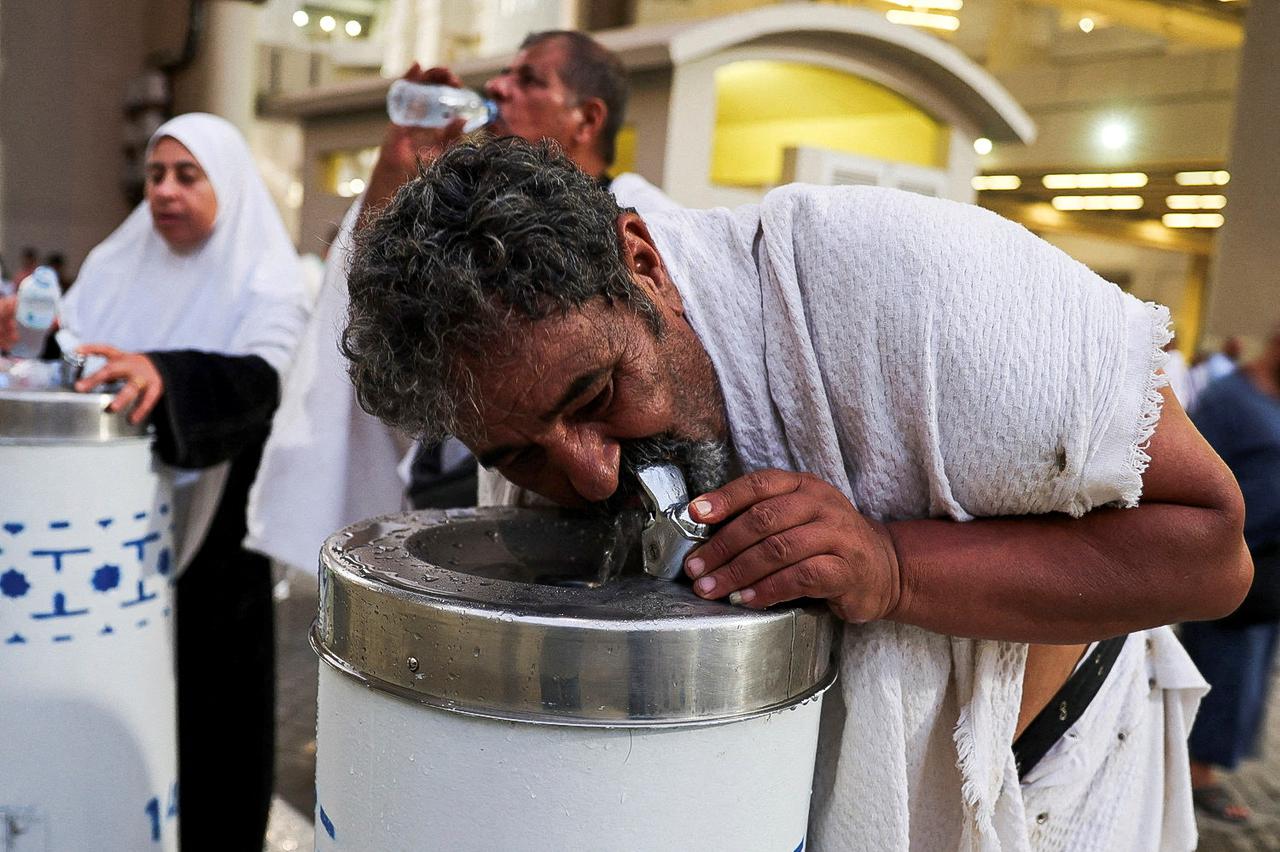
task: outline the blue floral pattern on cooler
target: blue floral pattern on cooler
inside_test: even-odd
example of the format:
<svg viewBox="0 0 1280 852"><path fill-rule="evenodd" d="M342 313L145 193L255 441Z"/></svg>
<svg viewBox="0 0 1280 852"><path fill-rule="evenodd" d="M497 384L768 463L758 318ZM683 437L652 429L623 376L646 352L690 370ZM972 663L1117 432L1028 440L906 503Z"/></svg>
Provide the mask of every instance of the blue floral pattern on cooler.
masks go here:
<svg viewBox="0 0 1280 852"><path fill-rule="evenodd" d="M104 513L51 512L48 517L0 518L0 648L15 651L34 643L69 643L88 640L110 641L117 632L162 624L171 615L170 596L165 589L174 583L173 527L167 502L144 509Z"/></svg>

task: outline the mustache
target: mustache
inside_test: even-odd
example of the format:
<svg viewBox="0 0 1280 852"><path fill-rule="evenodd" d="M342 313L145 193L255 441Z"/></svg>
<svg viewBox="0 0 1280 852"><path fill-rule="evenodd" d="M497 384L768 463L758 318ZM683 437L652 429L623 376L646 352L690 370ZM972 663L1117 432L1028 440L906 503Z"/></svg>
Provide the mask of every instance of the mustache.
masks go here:
<svg viewBox="0 0 1280 852"><path fill-rule="evenodd" d="M609 498L594 505L603 514L614 515L620 512L642 492L635 471L650 465L668 463L673 464L682 471L691 497L716 489L729 481L730 449L727 442L712 440L696 440L681 437L672 433L661 433L656 435L620 442L619 488Z"/></svg>

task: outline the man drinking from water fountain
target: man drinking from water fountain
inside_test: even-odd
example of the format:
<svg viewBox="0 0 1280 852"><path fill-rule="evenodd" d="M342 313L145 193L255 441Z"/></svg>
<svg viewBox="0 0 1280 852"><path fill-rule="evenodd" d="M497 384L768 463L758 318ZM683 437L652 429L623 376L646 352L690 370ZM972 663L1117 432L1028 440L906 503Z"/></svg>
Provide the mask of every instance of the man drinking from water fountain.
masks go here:
<svg viewBox="0 0 1280 852"><path fill-rule="evenodd" d="M1165 624L1222 616L1238 605L1251 579L1238 488L1162 385L1168 311L1128 296L1021 228L978 208L877 188L782 187L741 210L677 211L640 218L546 145L505 139L454 147L404 187L362 230L350 273L351 312L343 344L362 406L405 431L432 438L449 431L514 483L567 506L616 505L638 491L625 460L657 451L689 474L691 521L713 528L682 564L698 595L758 609L801 597L822 598L844 622L838 691L826 702L811 816L813 849L1191 849L1195 843L1184 739L1204 684Z"/></svg>

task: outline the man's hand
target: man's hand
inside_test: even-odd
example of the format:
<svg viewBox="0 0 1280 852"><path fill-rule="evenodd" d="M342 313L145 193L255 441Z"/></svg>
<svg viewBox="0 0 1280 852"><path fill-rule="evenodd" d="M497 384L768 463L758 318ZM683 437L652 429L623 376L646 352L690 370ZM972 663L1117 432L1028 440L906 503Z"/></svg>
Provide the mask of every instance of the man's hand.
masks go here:
<svg viewBox="0 0 1280 852"><path fill-rule="evenodd" d="M9 296L0 298L0 350L9 350L18 343L19 335L16 318L17 296Z"/></svg>
<svg viewBox="0 0 1280 852"><path fill-rule="evenodd" d="M141 353L126 353L107 345L95 344L78 347L77 352L82 355L99 355L108 359L107 364L94 373L78 381L75 386L77 391L86 392L99 385L116 380L123 380L125 384L107 407L107 412L115 412L133 407L128 419L134 425L141 424L149 415L165 391L163 381L152 361Z"/></svg>
<svg viewBox="0 0 1280 852"><path fill-rule="evenodd" d="M825 598L837 616L850 622L866 622L890 616L900 599L900 572L894 544L885 526L862 516L839 490L812 475L773 470L753 472L694 500L689 508L693 519L705 523L726 523L686 560L686 572L695 579L695 591L702 597L713 599L732 594L731 600L757 609L801 597Z"/></svg>
<svg viewBox="0 0 1280 852"><path fill-rule="evenodd" d="M380 209L399 187L416 175L419 160L426 164L435 160L449 146L461 138L465 120L459 117L443 128L409 127L388 123L366 193L362 209L362 221L367 219L367 214ZM424 70L415 62L402 77L406 80L418 83L444 85L461 88L462 81L448 69L439 67Z"/></svg>

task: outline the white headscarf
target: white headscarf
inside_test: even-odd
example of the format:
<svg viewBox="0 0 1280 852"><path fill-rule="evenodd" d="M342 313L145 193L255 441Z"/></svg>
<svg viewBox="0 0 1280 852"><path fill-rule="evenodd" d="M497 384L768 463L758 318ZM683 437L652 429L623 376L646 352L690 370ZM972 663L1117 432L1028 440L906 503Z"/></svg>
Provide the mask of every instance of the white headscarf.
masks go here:
<svg viewBox="0 0 1280 852"><path fill-rule="evenodd" d="M148 202L141 203L117 230L91 252L62 306L61 324L83 343L105 343L127 351L154 351L183 348L237 355L259 355L280 373L286 368L306 320L305 300L298 257L240 132L226 120L210 114L191 113L169 120L154 133L147 152L163 137L171 137L186 147L200 164L213 187L218 204L213 232L203 245L188 253L177 254L154 229Z"/></svg>
<svg viewBox="0 0 1280 852"><path fill-rule="evenodd" d="M240 132L228 121L210 114L188 113L164 123L149 140L148 154L162 137L174 138L192 153L209 179L218 202L213 231L204 244L187 253L177 254L154 228L148 202L141 203L117 230L91 252L61 309L60 324L80 343L105 343L130 352L190 349L230 355L259 355L283 377L307 318L306 300L298 257ZM229 466L224 464L206 471L177 476L175 506L180 534L179 564L184 567L199 549L222 494Z"/></svg>

